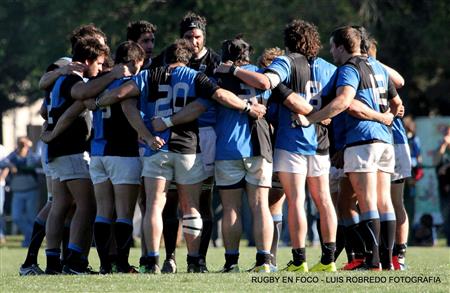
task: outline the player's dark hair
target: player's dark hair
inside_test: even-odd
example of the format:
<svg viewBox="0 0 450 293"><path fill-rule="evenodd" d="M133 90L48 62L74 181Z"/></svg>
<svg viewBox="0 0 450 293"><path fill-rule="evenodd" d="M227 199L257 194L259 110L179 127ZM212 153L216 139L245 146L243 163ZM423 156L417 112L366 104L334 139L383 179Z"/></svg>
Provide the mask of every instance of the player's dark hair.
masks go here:
<svg viewBox="0 0 450 293"><path fill-rule="evenodd" d="M206 33L206 27L207 23L206 18L203 17L193 12L188 12L183 18L180 23L179 26L180 37L182 38L187 31L191 30L196 28L202 30L205 37Z"/></svg>
<svg viewBox="0 0 450 293"><path fill-rule="evenodd" d="M358 30L360 34L361 38L360 49L362 54L368 54L371 45L371 41L370 41L372 38L369 32L362 26L351 26L354 28Z"/></svg>
<svg viewBox="0 0 450 293"><path fill-rule="evenodd" d="M241 34L235 37L234 39L226 40L222 42L221 56L222 62L231 61L233 62L248 63L250 62L250 54L253 53L253 49L242 37L244 36Z"/></svg>
<svg viewBox="0 0 450 293"><path fill-rule="evenodd" d="M97 36L101 37L105 40L105 44L107 42L107 38L104 32L93 24L91 23L92 24L82 25L76 28L72 33L70 39L72 48L72 52L73 50L75 45L81 38L90 37L94 37L92 38L99 37Z"/></svg>
<svg viewBox="0 0 450 293"><path fill-rule="evenodd" d="M124 64L132 61L136 62L145 59L145 52L143 48L137 43L133 41L127 41L120 43L116 50L115 55L115 64L123 63Z"/></svg>
<svg viewBox="0 0 450 293"><path fill-rule="evenodd" d="M140 20L141 21L137 21L129 23L127 27L127 40L131 40L132 41L137 42L141 35L145 33L156 33L157 29L157 27L148 21Z"/></svg>
<svg viewBox="0 0 450 293"><path fill-rule="evenodd" d="M343 45L346 51L350 54L360 51L361 45L361 35L358 29L354 28L350 26L345 26L336 29L331 33L331 37L336 47Z"/></svg>
<svg viewBox="0 0 450 293"><path fill-rule="evenodd" d="M320 35L319 34L317 28L314 24L301 20L296 19L287 25L284 30L284 45L288 48L290 52L300 53L309 59L317 56L321 47Z"/></svg>
<svg viewBox="0 0 450 293"><path fill-rule="evenodd" d="M192 43L187 40L183 39L178 39L165 50L166 54L165 55L165 62L168 64L177 63L175 62L180 62L184 64L188 64L194 53L194 48Z"/></svg>
<svg viewBox="0 0 450 293"><path fill-rule="evenodd" d="M102 44L95 38L91 37L87 37L81 39L75 44L73 52L73 56L72 60L75 61L83 62L87 60L96 60L99 56L104 55L106 58L109 54L109 50L108 46Z"/></svg>

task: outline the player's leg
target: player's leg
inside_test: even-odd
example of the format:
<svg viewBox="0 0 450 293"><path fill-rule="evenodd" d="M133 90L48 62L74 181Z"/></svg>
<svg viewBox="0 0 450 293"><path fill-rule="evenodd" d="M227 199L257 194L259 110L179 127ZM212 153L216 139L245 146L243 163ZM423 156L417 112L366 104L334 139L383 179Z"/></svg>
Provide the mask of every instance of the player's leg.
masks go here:
<svg viewBox="0 0 450 293"><path fill-rule="evenodd" d="M391 179L394 172L395 164L395 154L393 145L389 144L377 143L376 147L380 149L381 154L378 161L377 185L378 203L377 203L380 216L380 254L382 269L389 270L393 269L392 262L392 254L395 240L396 230L396 224L395 211L392 203L391 192Z"/></svg>
<svg viewBox="0 0 450 293"><path fill-rule="evenodd" d="M393 264L395 270L402 270L406 269L405 260L409 228L409 222L408 215L405 208L404 201L404 192L405 178L411 177L411 159L409 145L407 144L394 144L395 158L395 166L391 184L391 195L397 221L396 232L396 236L393 253Z"/></svg>
<svg viewBox="0 0 450 293"><path fill-rule="evenodd" d="M307 177L307 182L310 193L315 204L319 212L320 218L320 229L322 237L322 254L320 262L317 266L317 270L335 271L336 267L334 261L334 255L336 248L336 241L337 219L334 206L332 202L329 187L329 174L324 174L316 177ZM310 269L313 271L314 267Z"/></svg>
<svg viewBox="0 0 450 293"><path fill-rule="evenodd" d="M112 273L112 266L109 254L109 250L112 238L112 223L114 215L114 198L113 187L106 171L104 157L94 156L91 160L89 168L90 174L94 185L94 191L97 209L96 210L96 215L94 225L94 235L95 245L100 261L100 274Z"/></svg>
<svg viewBox="0 0 450 293"><path fill-rule="evenodd" d="M356 205L357 199L349 179L346 176L341 178L340 183L338 205L338 210L341 217L341 222L344 229L345 247L348 263L342 268L345 270L353 270L358 268L364 264L365 254L365 247L364 240L360 231L361 228L359 224L360 220L359 212Z"/></svg>
<svg viewBox="0 0 450 293"><path fill-rule="evenodd" d="M46 273L53 274L61 273L62 268L60 259L61 255L61 242L63 237L64 225L66 217L73 203L73 199L64 183L60 182L59 178L52 180L52 190L53 198L50 210L46 223L46 231L47 245L46 249L47 263Z"/></svg>
<svg viewBox="0 0 450 293"><path fill-rule="evenodd" d="M241 212L242 200L242 188L225 188L222 186L219 187L219 192L221 199L223 208L222 227L222 237L225 250L225 264L221 272L231 272L238 271L239 249L240 240L242 232Z"/></svg>
<svg viewBox="0 0 450 293"><path fill-rule="evenodd" d="M37 215L35 219L31 236L31 241L28 249L26 258L24 262L21 266L19 272L20 275L32 275L41 274L45 273L38 267L37 260L39 250L42 244L43 240L45 236L45 229L46 223L51 206L52 198L52 180L47 164L43 163L44 171L46 175L47 197L47 202Z"/></svg>
<svg viewBox="0 0 450 293"><path fill-rule="evenodd" d="M283 206L286 197L279 181L277 177L277 179L272 181L272 187L269 192L269 207L272 217L274 227L274 231L271 249L272 261L271 259L272 266L272 270L277 270L277 256L278 246L282 232L283 210Z"/></svg>
<svg viewBox="0 0 450 293"><path fill-rule="evenodd" d="M116 207L117 219L114 226L118 257L117 258L117 266L119 272L126 273L134 272L131 267L128 260L132 241L132 234L133 230L132 219L139 190L139 184L115 184L114 187L115 203Z"/></svg>
<svg viewBox="0 0 450 293"><path fill-rule="evenodd" d="M65 267L66 268L65 273L84 273L88 268L88 263L87 256L89 252L92 240L93 230L93 226L95 219L96 209L96 205L92 181L89 179L75 179L66 181L67 187L74 199L76 205L75 212L71 221L70 232L70 241L68 247L69 253Z"/></svg>
<svg viewBox="0 0 450 293"><path fill-rule="evenodd" d="M260 272L270 272L271 256L270 251L273 240L273 222L269 207L269 192L272 182L273 165L264 158L259 156L257 157L244 158L243 160L246 171L245 179L247 183L246 188L249 204L253 218L253 233L257 250L256 257L256 263L253 271Z"/></svg>
<svg viewBox="0 0 450 293"><path fill-rule="evenodd" d="M293 256L292 265L299 268L306 262L306 254L305 247L306 243L307 225L306 214L304 208L305 196L305 188L306 174L300 174L283 172L279 172L278 174L287 198L288 204L288 223L292 246L292 254ZM307 267L306 263L303 267ZM301 269L304 271L308 269Z"/></svg>
<svg viewBox="0 0 450 293"><path fill-rule="evenodd" d="M130 248L133 240L132 235L133 229L132 220L139 190L140 180L140 175L142 171L141 160L137 157L108 157L104 158L107 172L113 186L113 192L116 216L116 220L113 227L114 235L113 239L117 253L116 264L117 272L122 273L134 273L138 272L134 268L130 266L128 260ZM126 168L127 172L123 172Z"/></svg>
<svg viewBox="0 0 450 293"><path fill-rule="evenodd" d="M147 255L144 256L146 260L141 264L145 265L145 272L152 273L159 273L159 253L160 241L162 234L163 225L162 218L162 213L166 200L166 195L169 183L166 179L144 177L144 181L146 196L146 210L143 219L143 235L147 249Z"/></svg>

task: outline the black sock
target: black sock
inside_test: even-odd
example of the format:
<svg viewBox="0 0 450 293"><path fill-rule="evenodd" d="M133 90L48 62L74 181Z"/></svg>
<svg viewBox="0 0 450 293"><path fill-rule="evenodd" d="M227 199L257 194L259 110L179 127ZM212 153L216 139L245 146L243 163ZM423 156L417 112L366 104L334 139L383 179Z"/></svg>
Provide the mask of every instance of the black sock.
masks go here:
<svg viewBox="0 0 450 293"><path fill-rule="evenodd" d="M350 240L353 244L352 245L353 250L356 259L364 259L366 250L365 243L363 235L363 232L361 231L362 227L359 223L349 227L349 234Z"/></svg>
<svg viewBox="0 0 450 293"><path fill-rule="evenodd" d="M64 226L62 244L62 256L63 264L67 258L69 253L68 248L70 237L70 223Z"/></svg>
<svg viewBox="0 0 450 293"><path fill-rule="evenodd" d="M213 223L211 219L203 219L202 217L203 226L201 234L201 237L199 251L200 257L204 262L206 259L206 257L209 246L210 241L212 232L212 227Z"/></svg>
<svg viewBox="0 0 450 293"><path fill-rule="evenodd" d="M62 249L57 248L55 249L46 249L47 270L61 272L61 267L62 267L60 258L61 250Z"/></svg>
<svg viewBox="0 0 450 293"><path fill-rule="evenodd" d="M256 266L260 266L264 264L270 264L271 262L271 254L267 253L259 253L259 251L256 255Z"/></svg>
<svg viewBox="0 0 450 293"><path fill-rule="evenodd" d="M393 256L398 256L399 259L404 258L405 258L407 245L405 244L396 244L394 245Z"/></svg>
<svg viewBox="0 0 450 293"><path fill-rule="evenodd" d="M336 250L334 254L334 258L335 260L337 259L344 248L345 247L347 252L346 242L345 231L345 226L341 225L338 225L337 227L336 240Z"/></svg>
<svg viewBox="0 0 450 293"><path fill-rule="evenodd" d="M277 262L277 257L278 243L279 243L282 231L282 219L278 220L274 220L273 225L274 223L274 230L273 239L270 252L271 252L272 258L271 262L275 267Z"/></svg>
<svg viewBox="0 0 450 293"><path fill-rule="evenodd" d="M34 223L30 244L28 248L27 256L23 265L25 267L31 266L33 264L37 264L37 259L39 250L43 240L45 236L45 222L42 222L38 220L37 219Z"/></svg>
<svg viewBox="0 0 450 293"><path fill-rule="evenodd" d="M101 267L106 270L111 269L111 264L109 254L109 248L111 241L111 224L103 222L94 222L94 238L96 247L100 261Z"/></svg>
<svg viewBox="0 0 450 293"><path fill-rule="evenodd" d="M297 266L300 266L306 259L306 253L305 248L298 248L296 249L292 249L293 260L293 264Z"/></svg>
<svg viewBox="0 0 450 293"><path fill-rule="evenodd" d="M365 243L366 251L365 255L366 259L365 262L368 266L373 267L379 267L380 260L379 255L379 249L380 221L377 217L377 219L371 219L365 220L360 222L360 230L364 239Z"/></svg>
<svg viewBox="0 0 450 293"><path fill-rule="evenodd" d="M83 256L81 252L74 250L75 249L68 248L68 254L65 265L66 264L71 268L75 270L80 271L84 270L87 266L87 262L85 258L83 258Z"/></svg>
<svg viewBox="0 0 450 293"><path fill-rule="evenodd" d="M117 262L118 266L126 268L130 265L128 261L130 249L132 241L132 237L133 227L130 223L121 222L115 222L115 232L117 247Z"/></svg>
<svg viewBox="0 0 450 293"><path fill-rule="evenodd" d="M171 258L175 259L175 253L177 238L178 236L179 220L178 218L174 218L166 219L163 218L163 234L165 246L166 255L166 259L170 259Z"/></svg>
<svg viewBox="0 0 450 293"><path fill-rule="evenodd" d="M225 263L225 267L227 267L227 268L238 263L239 257L239 253L235 254L229 254L225 253L225 258L226 262Z"/></svg>
<svg viewBox="0 0 450 293"><path fill-rule="evenodd" d="M328 243L324 243L321 245L322 247L321 263L325 265L327 265L334 261L334 255L336 248L336 244L335 242L332 242Z"/></svg>
<svg viewBox="0 0 450 293"><path fill-rule="evenodd" d="M193 256L187 255L187 262L188 266L190 264L199 265L199 260L200 260L199 256Z"/></svg>
<svg viewBox="0 0 450 293"><path fill-rule="evenodd" d="M384 269L389 269L391 268L393 248L394 247L396 227L396 221L395 220L391 221L384 221L380 222L380 257L383 270Z"/></svg>

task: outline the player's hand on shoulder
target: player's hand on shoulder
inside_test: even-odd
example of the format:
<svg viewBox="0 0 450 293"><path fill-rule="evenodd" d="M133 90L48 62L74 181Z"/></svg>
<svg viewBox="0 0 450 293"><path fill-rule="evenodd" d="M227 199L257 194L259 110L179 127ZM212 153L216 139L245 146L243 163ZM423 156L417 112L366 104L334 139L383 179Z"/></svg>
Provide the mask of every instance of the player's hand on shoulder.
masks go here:
<svg viewBox="0 0 450 293"><path fill-rule="evenodd" d="M115 64L111 72L112 73L115 79L119 79L123 77L127 77L132 75L127 65L123 64Z"/></svg>
<svg viewBox="0 0 450 293"><path fill-rule="evenodd" d="M60 68L61 73L64 75L76 74L80 75L84 72L87 67L88 66L79 62L72 62Z"/></svg>
<svg viewBox="0 0 450 293"><path fill-rule="evenodd" d="M228 62L224 63L220 63L218 67L217 66L214 72L217 73L229 73L232 65L233 65L232 62Z"/></svg>

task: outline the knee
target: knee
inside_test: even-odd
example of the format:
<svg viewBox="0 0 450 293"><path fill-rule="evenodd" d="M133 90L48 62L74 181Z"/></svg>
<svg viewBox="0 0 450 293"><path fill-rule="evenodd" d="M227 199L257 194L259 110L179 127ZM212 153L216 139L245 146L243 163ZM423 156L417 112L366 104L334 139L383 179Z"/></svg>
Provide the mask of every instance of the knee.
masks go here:
<svg viewBox="0 0 450 293"><path fill-rule="evenodd" d="M191 214L189 215L185 215L183 216L182 225L183 231L185 234L189 234L195 236L195 237L200 235L202 231L203 226L203 222L201 216L198 214Z"/></svg>

